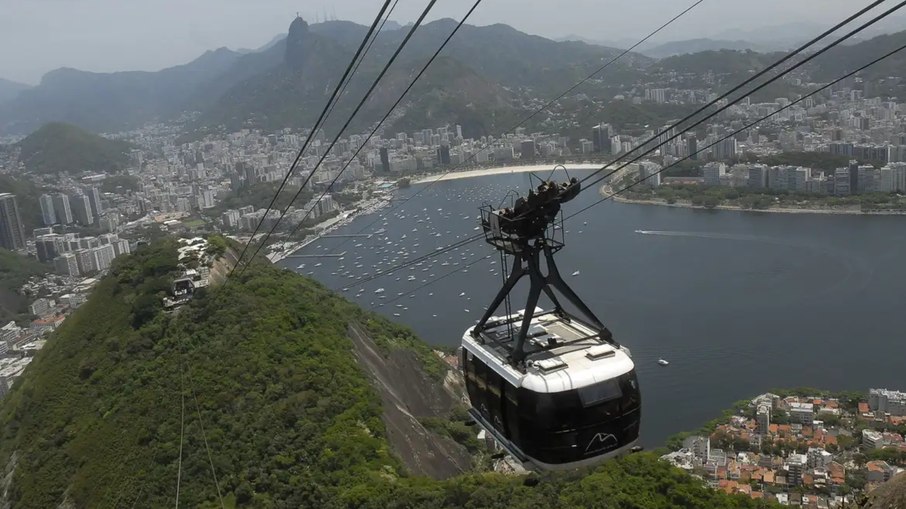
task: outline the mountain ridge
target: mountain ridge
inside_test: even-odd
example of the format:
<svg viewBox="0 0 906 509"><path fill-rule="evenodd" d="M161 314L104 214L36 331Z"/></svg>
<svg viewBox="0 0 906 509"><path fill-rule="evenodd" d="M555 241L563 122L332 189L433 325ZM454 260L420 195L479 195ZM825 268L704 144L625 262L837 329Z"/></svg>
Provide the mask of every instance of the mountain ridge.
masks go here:
<svg viewBox="0 0 906 509"><path fill-rule="evenodd" d="M277 36L270 46L253 53L239 53L224 48L208 53L189 63L155 72L133 71L113 73L91 73L67 68L57 69L46 74L39 85L0 107L0 132L25 133L48 121L66 121L100 132L130 129L151 121L169 119L185 111L201 111L209 125L243 126L251 118L249 125L264 127L288 127L308 125L312 119L306 112L319 109L325 94L311 94L304 85L286 83L286 74L279 71L287 40ZM465 25L444 53L459 60L490 81L505 87L529 88L543 94L562 86L567 80L588 72L603 59L614 55L617 50L578 43L559 43L499 24L486 27ZM331 42L330 58L324 58L325 69L313 71L316 79L330 81L341 74L341 54L348 58L367 28L350 22L332 21L309 26L309 37ZM442 19L425 24L417 30L411 43L402 53L392 72L404 74L418 67L455 25L454 19ZM405 30L384 29L378 37L357 81L363 82L374 75L405 34ZM350 88L349 96L365 87L354 83ZM301 113L300 118L278 110L288 107L291 113ZM279 89L270 97L265 97L271 88ZM647 58L634 54L629 60ZM249 107L237 106L237 100Z"/></svg>
<svg viewBox="0 0 906 509"><path fill-rule="evenodd" d="M0 132L27 133L48 122L60 121L76 124L97 132L107 132L131 128L158 119L166 118L181 111L186 101L200 85L219 76L242 55L224 48L207 52L190 62L154 72L144 71L125 71L113 73L96 73L67 68L56 69L44 75L39 85L21 92L15 100L0 105Z"/></svg>
<svg viewBox="0 0 906 509"><path fill-rule="evenodd" d="M742 51L748 50L763 53L769 53L773 50L767 46L738 39L734 40L703 38L680 40L667 42L647 49L640 50L640 53L653 58L662 58L684 54L697 53L707 51L727 50Z"/></svg>
<svg viewBox="0 0 906 509"><path fill-rule="evenodd" d="M287 37L279 37L256 52L241 53L222 48L208 52L189 63L155 72L89 73L63 67L46 74L38 86L20 92L16 99L0 104L0 133L25 133L49 121L70 122L101 133L135 128L148 122L172 120L187 112L200 112L199 120L190 126L198 133L250 127L269 129L309 127L368 27L345 21L331 21L309 25L300 18L298 23L305 23L304 38L310 40L298 48L299 67L287 60ZM621 50L577 41L558 42L519 31L505 24L484 26L464 25L445 50L443 56L457 63L467 76L478 75L482 89L495 88L497 98L510 97L513 103L495 108L494 115L512 119L521 108L519 103L553 96L597 69ZM721 87L748 75L749 70L765 65L774 54L723 49L670 56L656 60L639 53L631 53L585 86L587 94L612 94L629 84L641 82L649 71L725 74ZM388 98L402 91L400 77L414 74L455 25L456 21L445 17L420 26L374 95L385 100L369 100L351 130L363 131L393 103ZM333 133L363 93L408 31L386 29L380 33L326 128ZM450 104L450 97L460 96L464 105L470 104L468 89L455 89L436 79L430 95L439 102L431 105L413 95L404 101L406 125L427 126L436 121L426 116L415 118L416 113L464 111L462 105ZM823 58L810 67L817 78L827 79L841 68L888 46L884 40L901 40L903 32L833 49L840 59ZM672 53L716 46L736 45L738 41L682 40L650 51ZM897 69L901 59L895 58L873 68L871 76L886 76ZM801 91L772 86L765 94L797 93ZM473 120L474 126L493 125L489 115ZM882 91L897 94L903 86L894 84ZM429 68L426 80L436 71ZM304 58L318 63L303 63Z"/></svg>
<svg viewBox="0 0 906 509"><path fill-rule="evenodd" d="M17 97L21 92L32 88L31 86L2 78L0 78L0 104L11 101Z"/></svg>

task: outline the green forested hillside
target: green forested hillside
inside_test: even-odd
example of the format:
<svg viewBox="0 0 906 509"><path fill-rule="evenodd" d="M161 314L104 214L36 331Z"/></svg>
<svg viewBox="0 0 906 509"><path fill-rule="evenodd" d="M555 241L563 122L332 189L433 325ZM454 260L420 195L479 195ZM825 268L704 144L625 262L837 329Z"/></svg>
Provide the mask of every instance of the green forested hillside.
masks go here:
<svg viewBox="0 0 906 509"><path fill-rule="evenodd" d="M131 147L128 143L107 139L70 124L54 122L46 124L20 142L20 159L29 171L40 173L79 172L83 171L104 172L122 170L128 163L128 152Z"/></svg>
<svg viewBox="0 0 906 509"><path fill-rule="evenodd" d="M597 508L758 507L749 499L726 497L644 452L606 465L591 473L543 476L538 484L490 473L473 473L442 482L410 476L385 439L380 400L354 358L346 327L351 319L363 324L384 348L414 348L436 374L440 362L407 331L363 311L311 280L262 264L252 267L242 278L198 295L191 304L171 314L161 312L159 300L176 266L175 243L166 240L116 260L114 268L85 303L49 341L0 407L0 493L12 507L173 507L179 475L182 507L220 507L220 496L225 507L404 508L474 507L485 508L593 507Z"/></svg>

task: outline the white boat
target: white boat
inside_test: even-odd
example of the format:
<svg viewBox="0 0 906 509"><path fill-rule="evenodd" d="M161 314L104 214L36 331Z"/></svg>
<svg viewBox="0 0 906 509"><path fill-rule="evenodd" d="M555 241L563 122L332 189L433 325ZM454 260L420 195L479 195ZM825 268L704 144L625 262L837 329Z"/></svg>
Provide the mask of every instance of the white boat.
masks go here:
<svg viewBox="0 0 906 509"><path fill-rule="evenodd" d="M662 358L661 358L657 361L659 365L664 366L666 366L670 363Z"/></svg>
<svg viewBox="0 0 906 509"><path fill-rule="evenodd" d="M384 288L379 288L374 291L375 294L380 294L385 292Z"/></svg>
<svg viewBox="0 0 906 509"><path fill-rule="evenodd" d="M635 230L635 233L644 234L648 234L651 232L647 230Z"/></svg>
<svg viewBox="0 0 906 509"><path fill-rule="evenodd" d="M580 271L578 270L577 270L572 273L572 275L573 277L578 276L580 275Z"/></svg>

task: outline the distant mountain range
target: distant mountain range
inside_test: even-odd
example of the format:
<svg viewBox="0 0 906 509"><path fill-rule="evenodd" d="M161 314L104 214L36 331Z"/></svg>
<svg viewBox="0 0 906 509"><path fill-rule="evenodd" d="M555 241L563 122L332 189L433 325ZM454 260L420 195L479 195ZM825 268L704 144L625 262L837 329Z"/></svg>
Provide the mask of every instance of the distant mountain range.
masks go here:
<svg viewBox="0 0 906 509"><path fill-rule="evenodd" d="M368 28L348 21L331 21L310 25L300 18L294 20L287 34L255 50L233 51L225 48L209 51L191 62L156 72L93 73L64 68L47 73L38 86L18 91L16 97L0 105L0 133L26 133L54 120L71 123L96 132L113 132L137 127L149 122L171 120L186 112L201 112L194 126L200 133L249 127L270 129L311 126ZM614 48L580 41L556 41L523 33L504 24L481 27L464 25L393 117L392 130L455 123L462 125L466 137L500 133L525 111L526 100L552 97L585 76L621 51ZM668 43L646 51L661 60L633 52L582 89L592 96L605 97L643 79L654 69L687 73L744 74L773 58L753 51L767 51L771 48L741 38L733 39L698 39ZM367 128L388 109L426 60L455 26L455 20L443 19L421 26L352 124L353 132ZM335 133L408 31L395 28L382 30L326 127L328 134ZM822 58L820 66L811 68L816 76L831 76L841 65L867 61L900 34L878 38L834 50L845 59ZM902 74L892 59L872 72Z"/></svg>
<svg viewBox="0 0 906 509"><path fill-rule="evenodd" d="M26 133L50 121L66 121L100 133L133 128L150 121L170 119L185 111L201 111L200 127L293 127L310 125L368 27L345 21L331 21L310 26L299 18L292 24L288 37L246 54L223 48L209 52L187 64L153 72L92 73L63 68L46 74L40 84L0 107L0 133ZM423 79L433 84L430 96L440 102L433 106L414 94L411 99L433 123L456 121L475 126L478 133L497 126L492 122L469 122L469 117L479 117L483 107L513 111L511 90L528 90L537 95L550 94L582 76L616 54L617 50L575 42L558 42L526 34L505 25L478 27L466 25L445 49L445 63L436 62ZM455 26L454 20L442 19L421 26L377 90L355 127L367 126L395 100L407 81ZM360 97L407 31L386 28L378 36L368 56L347 91L347 98L337 107L337 114L352 110L354 97ZM651 62L646 56L632 55L620 63L627 70ZM431 77L448 75L455 66L463 76L453 81L442 81ZM454 88L454 82L475 84L479 89Z"/></svg>
<svg viewBox="0 0 906 509"><path fill-rule="evenodd" d="M46 74L38 86L23 91L13 100L0 106L0 132L27 133L48 122L61 121L72 123L94 131L109 131L129 128L157 119L164 119L179 113L187 107L205 85L209 84L240 59L241 55L224 48L206 53L190 63L154 72L135 71L111 73L92 73L69 68L61 68Z"/></svg>
<svg viewBox="0 0 906 509"><path fill-rule="evenodd" d="M732 33L727 33L727 38L703 38L669 41L651 46L651 42L641 45L637 51L641 54L653 58L663 58L682 54L709 51L729 50L740 51L750 50L760 52L770 52L788 49L788 45L764 42L754 42L737 37L733 38ZM618 48L626 48L634 46L638 41L629 39L607 40L596 40L572 34L555 39L559 41L576 41L594 45Z"/></svg>
<svg viewBox="0 0 906 509"><path fill-rule="evenodd" d="M23 91L31 88L31 86L0 78L0 104L13 100Z"/></svg>
<svg viewBox="0 0 906 509"><path fill-rule="evenodd" d="M716 33L708 34L703 38L675 40L661 43L654 46L642 45L638 52L653 58L659 58L703 51L736 50L749 50L761 52L787 51L801 45L811 38L827 30L828 25L812 22L793 22L774 25L755 27L726 29ZM879 22L844 44L853 45L878 36L900 32L906 24L906 16L892 16ZM637 39L626 38L613 40L598 40L573 34L554 39L558 41L579 41L592 44L618 48L627 48L636 44ZM843 30L836 35L843 35Z"/></svg>
<svg viewBox="0 0 906 509"><path fill-rule="evenodd" d="M675 41L662 44L654 47L641 50L641 53L652 58L663 58L671 56L696 53L705 51L726 50L741 51L772 52L779 48L761 45L741 40L723 40L715 39L701 38L681 41Z"/></svg>

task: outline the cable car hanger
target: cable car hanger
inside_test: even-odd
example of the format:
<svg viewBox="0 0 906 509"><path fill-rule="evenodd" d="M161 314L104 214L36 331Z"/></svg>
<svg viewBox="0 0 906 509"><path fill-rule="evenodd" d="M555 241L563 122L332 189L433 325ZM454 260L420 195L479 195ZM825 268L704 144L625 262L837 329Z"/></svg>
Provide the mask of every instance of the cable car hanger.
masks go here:
<svg viewBox="0 0 906 509"><path fill-rule="evenodd" d="M554 260L554 254L565 247L563 235L561 205L574 199L581 190L581 183L574 177L560 184L531 175L540 182L536 189L530 189L527 197L516 199L511 207L494 209L489 204L481 207L481 225L485 234L485 240L503 254L513 256L512 268L505 282L471 333L476 340L482 341L482 333L490 328L512 324L521 319L520 327L509 348L511 361L514 367L525 369L526 344L532 320L537 318L536 309L542 291L554 305L553 314L567 321L575 320L562 306L555 290L579 310L600 338L615 347L619 348L610 331L563 279ZM508 314L501 320L489 321L496 311L524 276L529 276L530 284L525 310L521 316ZM542 255L546 261L547 274L542 274L541 263Z"/></svg>

